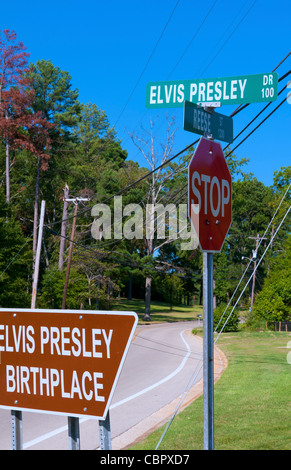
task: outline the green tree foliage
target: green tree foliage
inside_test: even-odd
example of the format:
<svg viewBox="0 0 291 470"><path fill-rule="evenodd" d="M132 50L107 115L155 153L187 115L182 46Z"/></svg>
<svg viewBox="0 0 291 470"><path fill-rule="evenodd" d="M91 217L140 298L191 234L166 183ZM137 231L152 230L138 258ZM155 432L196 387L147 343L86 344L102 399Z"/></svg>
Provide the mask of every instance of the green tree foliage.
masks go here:
<svg viewBox="0 0 291 470"><path fill-rule="evenodd" d="M231 315L232 308L230 307L227 308L227 303L222 303L214 310L213 317L213 325L214 331L221 332L221 330L224 332L234 332L238 331L239 325L239 314L235 309Z"/></svg>
<svg viewBox="0 0 291 470"><path fill-rule="evenodd" d="M32 81L32 85L35 93L33 107L35 111L41 111L47 120L55 124L59 132L65 132L76 124L80 109L80 105L78 101L78 90L72 90L71 78L68 72L60 70L59 67L55 66L48 60L41 60L31 65L31 70L27 73L28 78Z"/></svg>
<svg viewBox="0 0 291 470"><path fill-rule="evenodd" d="M263 235L272 217L274 210L272 203L274 197L272 188L266 186L257 180L252 174L245 175L242 179L233 182L232 217L232 223L224 246L221 253L215 255L214 259L215 269L214 273L215 281L215 292L218 302L228 302L232 296L245 269L253 255L253 252L256 248L256 242L255 237ZM261 263L256 275L257 282L256 289L262 284L266 273L266 264ZM259 258L267 240L263 240L260 246L257 256ZM253 264L250 264L248 271L246 274L247 277L251 276L253 269ZM244 298L246 302L249 295L247 290Z"/></svg>
<svg viewBox="0 0 291 470"><path fill-rule="evenodd" d="M274 321L291 320L291 237L290 233L283 247L283 251L273 258L270 271L265 281L263 288L256 298L255 302L253 315L257 318L269 322Z"/></svg>
<svg viewBox="0 0 291 470"><path fill-rule="evenodd" d="M31 280L32 243L32 239L24 236L19 222L13 219L10 210L5 203L5 197L2 190L0 192L0 238L1 242L0 259L0 307L30 307L31 288L32 278Z"/></svg>
<svg viewBox="0 0 291 470"><path fill-rule="evenodd" d="M64 188L67 183L70 196L90 197L90 202L79 206L66 306L77 309L110 308L112 298L121 295L143 298L146 291L146 279L152 279L152 299L174 302L200 303L202 299L202 255L199 248L183 249L180 236L176 241L170 238L170 215L164 217L165 241L154 236L151 248L146 237L129 239L114 236L114 205L118 201L113 196L122 190L123 207L128 203L139 204L145 221L145 203L180 206L187 204L187 173L188 163L193 153L193 148L137 184L131 185L173 155L174 122L169 123L165 145L148 146L148 138L155 138L151 131L137 141L138 147L145 155L145 167L130 160L105 112L94 103L80 103L69 74L47 60L39 60L25 74L30 81L31 90L29 106L22 102L25 118L42 115L50 125L42 135L37 130L37 126L22 126L17 130L30 145L18 145L11 133L9 143L9 164L11 172L10 188L11 192L9 209L5 204L5 159L7 161L7 141L5 131L0 142L0 240L0 306L30 306L32 275L32 233L34 216L42 198L46 201L45 225L37 302L38 307L61 308L63 293L68 245L66 241L64 270L59 270L58 263ZM214 256L215 295L218 307L214 319L219 317L234 291L246 265L241 256L251 258L255 245L254 236L262 236L282 196L290 183L290 167L282 168L275 173L273 187L267 187L253 176L242 171L247 159L239 159L227 149L225 153L233 178L233 221L222 251ZM286 223L265 261L261 264L256 276L256 301L253 313L263 319L283 319L290 316L290 243L289 238L290 226ZM90 208L105 200L111 209L112 238L105 238L101 231L100 239L94 239L91 231L94 219ZM128 212L120 221L122 228L125 223L134 231L133 214ZM74 205L70 203L66 237L70 238ZM288 195L274 222L273 231L290 201ZM229 326L235 332L238 320L235 314ZM184 228L189 233L190 227L187 219ZM258 256L265 245L263 241Z"/></svg>

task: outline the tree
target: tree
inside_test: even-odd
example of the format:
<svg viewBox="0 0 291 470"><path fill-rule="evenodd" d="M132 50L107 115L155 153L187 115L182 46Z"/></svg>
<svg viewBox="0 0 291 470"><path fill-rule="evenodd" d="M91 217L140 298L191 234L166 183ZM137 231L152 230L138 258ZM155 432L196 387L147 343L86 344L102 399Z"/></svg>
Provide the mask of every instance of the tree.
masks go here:
<svg viewBox="0 0 291 470"><path fill-rule="evenodd" d="M144 157L148 164L152 173L149 183L148 193L146 199L147 226L144 240L145 250L145 254L149 263L155 251L160 248L163 243L157 243L157 237L155 233L155 208L159 202L166 182L172 173L162 168L156 169L158 166L163 165L170 156L173 146L175 133L174 124L174 120L171 120L168 125L165 144L161 146L161 153L155 148L154 127L154 123L151 119L150 126L150 130L145 132L146 137L139 137L131 134L132 141L138 148ZM147 270L145 284L145 320L151 320L150 312L151 296L152 274Z"/></svg>
<svg viewBox="0 0 291 470"><path fill-rule="evenodd" d="M8 30L4 30L0 35L0 134L5 141L6 149L6 202L10 203L10 165L9 148L14 139L19 126L22 125L22 117L19 109L23 108L18 106L18 115L15 120L15 114L16 96L18 104L25 102L25 92L24 87L25 83L24 74L28 71L27 60L29 54L25 52L25 48L22 42L16 42L16 32Z"/></svg>
<svg viewBox="0 0 291 470"><path fill-rule="evenodd" d="M78 89L72 90L71 77L68 72L60 70L60 68L54 65L48 60L41 60L32 65L26 76L31 80L35 95L33 104L33 108L35 112L41 111L46 119L55 124L54 131L63 135L68 135L68 131L77 123L79 117L80 107L78 100Z"/></svg>
<svg viewBox="0 0 291 470"><path fill-rule="evenodd" d="M291 320L291 237L290 234L282 247L281 253L273 257L270 270L261 291L257 296L255 302L253 312L254 317L252 319L254 322L254 318L269 322L274 321Z"/></svg>
<svg viewBox="0 0 291 470"><path fill-rule="evenodd" d="M221 253L215 255L214 260L215 271L214 276L216 284L215 293L219 302L228 302L232 296L237 286L238 281L241 277L256 247L256 243L253 237L257 237L257 234L263 235L271 219L273 212L271 205L273 197L272 189L260 182L252 175L245 175L243 179L233 182L232 215L232 223L222 251ZM266 265L261 263L256 273L256 277L257 285L262 284L265 275ZM247 275L251 276L254 268L253 264L250 264ZM260 257L260 253L266 241L264 239L259 249L258 258ZM250 289L253 287L250 282Z"/></svg>
<svg viewBox="0 0 291 470"><path fill-rule="evenodd" d="M80 104L80 112L79 119L74 128L72 133L73 143L71 143L71 152L73 156L71 164L71 178L69 185L71 189L76 187L76 182L71 180L76 173L79 188L84 190L85 188L102 198L115 192L120 188L118 174L118 170L123 165L128 153L122 149L120 143L116 138L116 134L114 130L110 128L109 121L104 111L100 110L95 104Z"/></svg>
<svg viewBox="0 0 291 470"><path fill-rule="evenodd" d="M62 140L69 138L69 130L77 123L80 106L78 100L78 90L72 90L70 73L62 71L48 60L41 60L31 65L30 69L26 74L27 79L30 81L33 92L33 100L31 104L33 114L36 118L34 125L29 128L29 136L31 143L29 150L37 157L37 168L36 185L34 209L34 250L36 247L36 232L38 217L38 213L41 171L48 170L49 166L47 161L51 160L51 171L57 171L59 165L55 160L60 158L59 149ZM57 177L48 181L50 187L56 182ZM54 195L57 189L56 187L51 188L47 191Z"/></svg>
<svg viewBox="0 0 291 470"><path fill-rule="evenodd" d="M0 307L30 307L30 280L31 252L30 238L27 238L23 235L19 221L14 219L12 215L10 206L5 202L5 196L3 190L0 190L0 237L1 241L0 262Z"/></svg>
<svg viewBox="0 0 291 470"><path fill-rule="evenodd" d="M233 311L226 324L225 323L229 315L231 310L226 310L227 304L222 303L214 310L213 315L213 327L214 331L221 332L223 327L223 332L237 332L239 328L239 312Z"/></svg>
<svg viewBox="0 0 291 470"><path fill-rule="evenodd" d="M40 170L47 168L47 161L49 157L50 140L48 134L52 127L44 117L41 111L33 112L33 102L35 98L34 90L30 88L31 83L30 72L27 65L27 57L30 55L26 53L22 42L16 43L16 33L5 29L0 37L0 62L1 66L0 89L0 133L5 137L6 143L6 201L10 203L10 175L9 148L24 148L38 157L34 214L34 228L33 251L36 252L36 234L38 219L39 186L40 176Z"/></svg>

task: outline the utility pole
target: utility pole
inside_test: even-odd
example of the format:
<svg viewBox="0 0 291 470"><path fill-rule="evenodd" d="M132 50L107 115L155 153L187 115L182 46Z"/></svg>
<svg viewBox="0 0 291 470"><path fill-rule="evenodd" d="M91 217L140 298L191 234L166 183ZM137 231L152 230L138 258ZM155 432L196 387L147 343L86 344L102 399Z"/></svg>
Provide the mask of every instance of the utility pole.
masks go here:
<svg viewBox="0 0 291 470"><path fill-rule="evenodd" d="M257 257L257 253L259 245L259 241L267 238L263 237L260 237L258 233L257 236L258 237L247 237L250 239L254 239L256 242L256 246L255 250L252 250L253 254L252 259L254 261L253 274L252 280L251 299L251 303L250 307L252 311L254 301L254 297L255 281L256 273Z"/></svg>
<svg viewBox="0 0 291 470"><path fill-rule="evenodd" d="M60 272L63 268L66 239L66 233L68 214L68 208L69 204L67 200L69 197L69 188L67 184L65 184L63 202L64 200L63 212L61 228L60 250L59 255L59 268Z"/></svg>
<svg viewBox="0 0 291 470"><path fill-rule="evenodd" d="M71 236L70 240L69 251L66 274L63 296L62 305L63 311L66 307L66 300L67 292L70 270L72 255L74 238L75 232L76 222L78 207L79 202L88 201L90 200L87 198L82 198L79 197L70 199L68 198L64 199L65 203L73 202L75 205ZM80 441L79 422L79 418L69 416L68 419L69 448L71 450L80 450Z"/></svg>
<svg viewBox="0 0 291 470"><path fill-rule="evenodd" d="M72 255L74 238L76 222L76 218L78 209L78 206L79 202L89 201L91 199L87 198L84 198L78 197L76 198L66 199L66 202L73 202L75 205L73 221L72 229L69 247L69 252L67 266L65 282L63 296L62 305L62 309L66 309L66 300L68 284Z"/></svg>
<svg viewBox="0 0 291 470"><path fill-rule="evenodd" d="M62 309L66 309L66 300L68 284L71 263L73 244L75 231L76 219L78 208L78 203L74 202L75 206L74 213L72 229L69 247L69 253L67 265L66 275L64 289L62 303Z"/></svg>

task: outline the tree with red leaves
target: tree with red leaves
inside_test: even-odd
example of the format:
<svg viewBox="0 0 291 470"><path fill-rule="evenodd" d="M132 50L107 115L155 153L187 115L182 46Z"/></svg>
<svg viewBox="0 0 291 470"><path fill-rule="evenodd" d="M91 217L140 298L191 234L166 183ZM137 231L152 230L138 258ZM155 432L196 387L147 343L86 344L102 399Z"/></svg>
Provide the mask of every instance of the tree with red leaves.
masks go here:
<svg viewBox="0 0 291 470"><path fill-rule="evenodd" d="M16 42L16 32L3 29L2 35L0 31L0 134L5 141L6 149L6 202L10 203L10 172L9 149L15 149L19 148L26 149L37 157L37 171L34 210L33 245L33 252L36 253L39 197L40 177L40 171L48 169L49 152L51 145L49 131L55 125L48 122L41 111L34 112L33 107L35 92L32 86L32 80L28 76L29 70L27 60L29 54L25 52L25 48L22 42Z"/></svg>
<svg viewBox="0 0 291 470"><path fill-rule="evenodd" d="M24 99L23 91L25 86L24 74L28 71L27 59L29 55L26 51L22 42L16 42L16 32L8 30L3 30L0 34L0 133L6 145L6 202L10 203L10 172L9 149L14 140L15 134L19 125L19 114L16 120L13 119L13 108L15 95L18 94L18 103L21 94Z"/></svg>

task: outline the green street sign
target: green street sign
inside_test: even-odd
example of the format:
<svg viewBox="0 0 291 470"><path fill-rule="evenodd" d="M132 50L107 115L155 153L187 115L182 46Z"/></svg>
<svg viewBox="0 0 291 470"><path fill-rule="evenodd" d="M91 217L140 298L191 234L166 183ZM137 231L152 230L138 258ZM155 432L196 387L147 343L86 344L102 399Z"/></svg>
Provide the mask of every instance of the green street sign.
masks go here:
<svg viewBox="0 0 291 470"><path fill-rule="evenodd" d="M233 120L231 117L223 115L214 111L213 113L207 111L200 106L185 100L184 111L184 122L183 124L184 130L202 135L211 135L213 139L219 140L230 143L233 143Z"/></svg>
<svg viewBox="0 0 291 470"><path fill-rule="evenodd" d="M266 74L259 74L220 78L157 82L151 82L147 84L146 93L146 108L153 108L182 107L185 100L195 103L203 103L217 102L221 105L261 102L268 102L276 100L277 96L278 82L278 73L268 73Z"/></svg>

